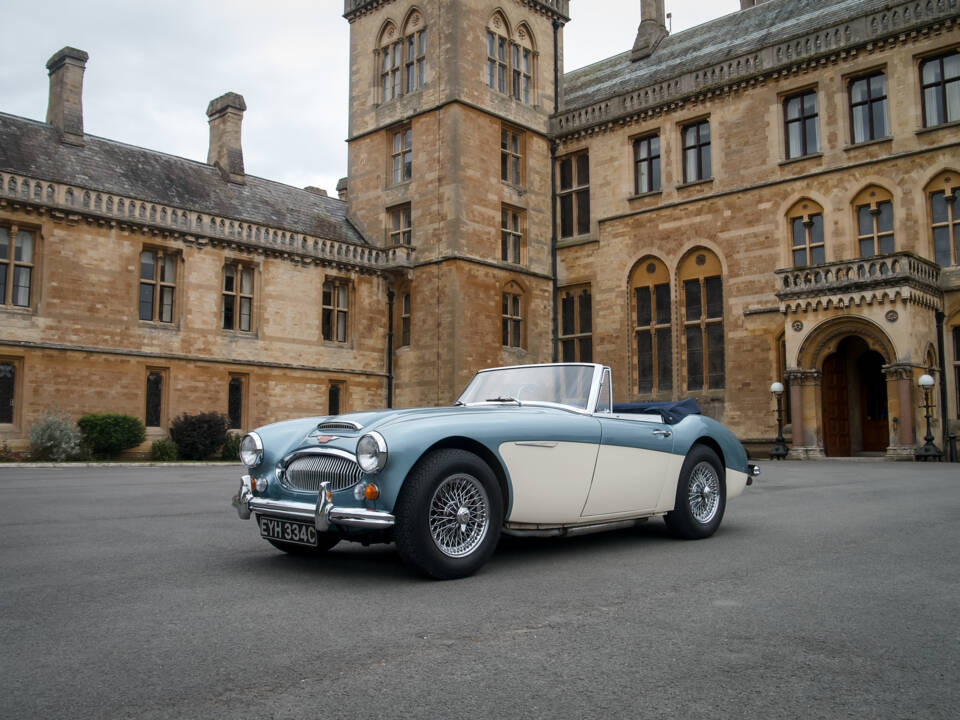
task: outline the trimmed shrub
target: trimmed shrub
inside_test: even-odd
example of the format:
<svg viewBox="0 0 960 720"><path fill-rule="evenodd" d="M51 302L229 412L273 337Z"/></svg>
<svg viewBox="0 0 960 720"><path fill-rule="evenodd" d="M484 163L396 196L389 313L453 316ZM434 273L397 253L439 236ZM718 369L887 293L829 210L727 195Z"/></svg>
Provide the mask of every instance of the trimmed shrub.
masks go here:
<svg viewBox="0 0 960 720"><path fill-rule="evenodd" d="M159 461L163 462L170 461L174 461L178 459L178 452L176 444L170 438L163 438L153 442L151 446L151 452L150 457L152 461Z"/></svg>
<svg viewBox="0 0 960 720"><path fill-rule="evenodd" d="M243 435L239 433L228 433L224 442L221 454L221 459L231 461L238 461L240 444L242 440Z"/></svg>
<svg viewBox="0 0 960 720"><path fill-rule="evenodd" d="M188 460L205 460L211 457L224 445L229 424L227 416L219 413L211 412L196 415L182 414L172 421L170 427L170 437L176 445L181 458Z"/></svg>
<svg viewBox="0 0 960 720"><path fill-rule="evenodd" d="M34 423L30 428L29 434L31 459L37 461L63 462L72 458L78 453L80 445L80 433L67 414L61 414L56 411L48 410L43 418Z"/></svg>
<svg viewBox="0 0 960 720"><path fill-rule="evenodd" d="M84 443L96 457L113 457L128 449L135 447L145 440L145 428L142 421L131 416L120 414L89 414L80 418L77 423L83 436Z"/></svg>

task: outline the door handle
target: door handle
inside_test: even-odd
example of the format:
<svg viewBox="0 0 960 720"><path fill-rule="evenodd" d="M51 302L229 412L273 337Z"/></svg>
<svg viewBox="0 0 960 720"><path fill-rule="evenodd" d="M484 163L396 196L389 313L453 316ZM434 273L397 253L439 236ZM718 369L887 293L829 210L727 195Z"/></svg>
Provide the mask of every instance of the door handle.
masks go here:
<svg viewBox="0 0 960 720"><path fill-rule="evenodd" d="M654 435L659 437L668 438L672 436L672 432L669 430L654 430L653 433Z"/></svg>

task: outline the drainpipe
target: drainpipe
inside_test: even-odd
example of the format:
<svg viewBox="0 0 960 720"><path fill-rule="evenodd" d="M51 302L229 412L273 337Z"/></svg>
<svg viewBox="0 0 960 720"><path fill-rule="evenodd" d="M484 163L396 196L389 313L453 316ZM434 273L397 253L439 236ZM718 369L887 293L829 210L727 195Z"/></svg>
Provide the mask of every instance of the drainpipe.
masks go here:
<svg viewBox="0 0 960 720"><path fill-rule="evenodd" d="M940 413L943 453L942 457L944 461L951 461L948 440L948 423L946 378L944 336L944 326L945 314L941 311L935 311L935 316L938 351L938 363L941 370L940 375Z"/></svg>
<svg viewBox="0 0 960 720"><path fill-rule="evenodd" d="M552 362L559 362L557 297L558 293L557 263L557 234L556 175L556 143L551 140L551 248L552 288L551 307L552 329ZM562 26L559 20L555 18L553 24L554 76L554 115L559 112L560 83L559 70L559 31Z"/></svg>
<svg viewBox="0 0 960 720"><path fill-rule="evenodd" d="M387 345L387 408L393 408L393 386L394 382L393 369L393 344L394 340L393 325L392 321L394 312L394 301L395 295L393 290L388 289L387 293L388 305L387 322L388 320Z"/></svg>

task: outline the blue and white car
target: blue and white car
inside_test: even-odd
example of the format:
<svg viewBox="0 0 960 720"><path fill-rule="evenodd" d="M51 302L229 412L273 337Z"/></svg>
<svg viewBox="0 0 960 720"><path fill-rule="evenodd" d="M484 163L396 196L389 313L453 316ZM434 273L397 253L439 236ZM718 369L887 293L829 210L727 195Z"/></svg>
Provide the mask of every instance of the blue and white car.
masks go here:
<svg viewBox="0 0 960 720"><path fill-rule="evenodd" d="M718 529L728 500L740 494L760 470L749 463L741 443L721 424L702 415L691 402L624 406L613 406L610 368L598 364L568 363L493 368L477 372L454 406L369 412L286 421L259 428L243 437L240 456L248 471L233 502L241 518L255 518L262 537L284 552L322 554L341 541L394 542L404 562L426 575L438 579L460 578L476 571L492 555L501 534L542 536L581 534L630 526L660 515L674 534L688 539L707 538Z"/></svg>

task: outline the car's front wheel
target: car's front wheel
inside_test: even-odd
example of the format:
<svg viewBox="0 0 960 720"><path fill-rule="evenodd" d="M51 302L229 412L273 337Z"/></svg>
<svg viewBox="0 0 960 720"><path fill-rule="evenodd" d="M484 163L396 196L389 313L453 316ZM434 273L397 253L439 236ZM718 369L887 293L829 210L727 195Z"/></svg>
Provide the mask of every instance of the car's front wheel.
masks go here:
<svg viewBox="0 0 960 720"><path fill-rule="evenodd" d="M396 525L395 536L397 548L404 562L424 574L437 579L451 579L469 576L484 564L496 547L502 523L503 502L498 482L488 465L473 453L456 449L445 449L432 453L420 462L405 482L395 506Z"/></svg>
<svg viewBox="0 0 960 720"><path fill-rule="evenodd" d="M665 516L665 521L668 527L675 535L687 539L699 539L711 536L720 525L725 509L726 491L724 479L723 465L713 450L702 445L696 445L687 456L683 464L677 487L674 510Z"/></svg>
<svg viewBox="0 0 960 720"><path fill-rule="evenodd" d="M338 536L325 533L318 533L317 538L318 543L316 547L312 546L293 543L267 538L268 542L278 549L292 555L308 556L321 554L326 552L336 545L340 539Z"/></svg>

